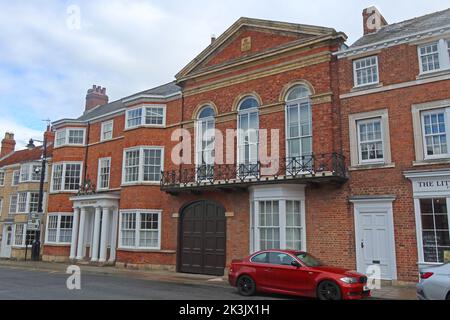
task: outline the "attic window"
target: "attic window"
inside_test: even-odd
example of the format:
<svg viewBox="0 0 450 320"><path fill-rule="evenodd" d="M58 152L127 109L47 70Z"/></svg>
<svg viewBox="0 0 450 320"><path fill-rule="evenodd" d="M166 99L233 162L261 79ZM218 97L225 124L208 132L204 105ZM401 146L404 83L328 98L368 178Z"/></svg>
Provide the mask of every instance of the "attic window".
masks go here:
<svg viewBox="0 0 450 320"><path fill-rule="evenodd" d="M241 41L241 51L244 52L251 50L251 37L249 36L250 37L243 38Z"/></svg>

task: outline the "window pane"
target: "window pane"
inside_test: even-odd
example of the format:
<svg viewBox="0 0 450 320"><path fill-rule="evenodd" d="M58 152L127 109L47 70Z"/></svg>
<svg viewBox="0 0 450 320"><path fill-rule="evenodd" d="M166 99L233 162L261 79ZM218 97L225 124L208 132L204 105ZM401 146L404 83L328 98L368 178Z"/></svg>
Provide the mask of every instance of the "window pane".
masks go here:
<svg viewBox="0 0 450 320"><path fill-rule="evenodd" d="M80 185L81 173L81 165L79 164L66 164L65 167L64 188L64 190L72 191L74 190L78 190Z"/></svg>
<svg viewBox="0 0 450 320"><path fill-rule="evenodd" d="M156 182L160 181L161 167L161 150L157 149L148 149L144 150L144 181Z"/></svg>
<svg viewBox="0 0 450 320"><path fill-rule="evenodd" d="M53 177L52 186L54 191L58 191L61 190L62 178L63 168L63 164L53 165Z"/></svg>
<svg viewBox="0 0 450 320"><path fill-rule="evenodd" d="M364 58L353 62L355 71L354 76L356 81L356 85L360 86L361 85L366 85L378 83L379 79L378 72L378 65L376 57L367 57L369 58Z"/></svg>
<svg viewBox="0 0 450 320"><path fill-rule="evenodd" d="M131 127L141 125L142 121L142 108L137 109L129 110L127 112L127 127Z"/></svg>
<svg viewBox="0 0 450 320"><path fill-rule="evenodd" d="M84 130L77 130L69 129L69 138L68 143L71 144L83 144L84 140Z"/></svg>
<svg viewBox="0 0 450 320"><path fill-rule="evenodd" d="M137 182L139 179L139 174L140 154L140 150L134 150L132 151L126 151L125 162L125 182Z"/></svg>
<svg viewBox="0 0 450 320"><path fill-rule="evenodd" d="M122 213L121 232L121 245L127 247L134 247L135 245L136 227L136 213Z"/></svg>
<svg viewBox="0 0 450 320"><path fill-rule="evenodd" d="M146 116L145 118L146 124L153 125L162 125L164 122L164 109L161 107L147 107L146 110Z"/></svg>
<svg viewBox="0 0 450 320"><path fill-rule="evenodd" d="M422 117L423 127L423 131L425 143L426 156L447 155L448 153L446 126L445 111L441 110L436 111L424 113Z"/></svg>

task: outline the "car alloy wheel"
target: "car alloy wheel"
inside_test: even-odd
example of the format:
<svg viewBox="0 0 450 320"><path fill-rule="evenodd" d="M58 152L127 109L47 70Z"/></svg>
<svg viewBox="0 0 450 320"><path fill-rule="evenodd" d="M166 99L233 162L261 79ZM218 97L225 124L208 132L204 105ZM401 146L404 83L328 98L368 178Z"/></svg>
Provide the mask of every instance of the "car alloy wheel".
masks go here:
<svg viewBox="0 0 450 320"><path fill-rule="evenodd" d="M242 276L238 279L237 283L238 291L241 295L246 296L250 296L254 294L256 290L256 285L254 281L251 277L247 276Z"/></svg>
<svg viewBox="0 0 450 320"><path fill-rule="evenodd" d="M341 292L339 286L333 282L329 281L324 281L319 284L317 291L317 295L319 300L341 300Z"/></svg>

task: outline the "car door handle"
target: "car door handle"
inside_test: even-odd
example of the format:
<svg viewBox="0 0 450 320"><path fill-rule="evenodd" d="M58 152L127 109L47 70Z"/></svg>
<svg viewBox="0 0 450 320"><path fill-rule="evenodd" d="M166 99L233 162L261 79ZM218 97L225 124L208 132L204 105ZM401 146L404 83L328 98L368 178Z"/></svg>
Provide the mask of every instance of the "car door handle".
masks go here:
<svg viewBox="0 0 450 320"><path fill-rule="evenodd" d="M365 246L363 240L361 243L361 247L363 250Z"/></svg>

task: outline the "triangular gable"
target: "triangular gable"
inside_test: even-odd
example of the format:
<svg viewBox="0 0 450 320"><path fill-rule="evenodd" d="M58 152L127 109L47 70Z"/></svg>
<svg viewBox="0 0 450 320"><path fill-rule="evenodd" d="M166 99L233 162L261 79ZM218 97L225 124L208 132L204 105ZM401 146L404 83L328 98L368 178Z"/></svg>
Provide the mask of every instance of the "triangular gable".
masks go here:
<svg viewBox="0 0 450 320"><path fill-rule="evenodd" d="M209 68L226 63L244 57L252 56L265 51L303 39L310 39L315 37L319 37L337 33L334 29L322 27L255 19L245 18L241 18L236 22L193 60L175 76L178 80L204 68Z"/></svg>

